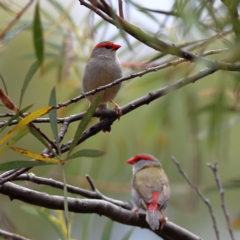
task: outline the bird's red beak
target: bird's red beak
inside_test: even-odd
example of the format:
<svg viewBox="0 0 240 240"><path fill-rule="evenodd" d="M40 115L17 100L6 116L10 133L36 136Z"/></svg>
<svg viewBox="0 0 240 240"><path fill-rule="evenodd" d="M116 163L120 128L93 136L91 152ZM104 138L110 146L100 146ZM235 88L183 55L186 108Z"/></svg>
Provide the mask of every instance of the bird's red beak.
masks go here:
<svg viewBox="0 0 240 240"><path fill-rule="evenodd" d="M118 50L121 46L122 45L114 44L112 46L112 50L114 51Z"/></svg>
<svg viewBox="0 0 240 240"><path fill-rule="evenodd" d="M134 164L136 160L135 161L135 157L129 159L125 162L129 164Z"/></svg>

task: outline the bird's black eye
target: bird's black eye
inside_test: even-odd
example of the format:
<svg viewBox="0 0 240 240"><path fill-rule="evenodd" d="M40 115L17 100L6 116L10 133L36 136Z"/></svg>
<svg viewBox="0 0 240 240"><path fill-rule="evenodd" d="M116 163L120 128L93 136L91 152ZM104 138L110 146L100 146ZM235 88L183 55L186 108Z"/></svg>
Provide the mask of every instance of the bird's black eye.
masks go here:
<svg viewBox="0 0 240 240"><path fill-rule="evenodd" d="M111 49L111 47L109 46L105 46L106 49Z"/></svg>

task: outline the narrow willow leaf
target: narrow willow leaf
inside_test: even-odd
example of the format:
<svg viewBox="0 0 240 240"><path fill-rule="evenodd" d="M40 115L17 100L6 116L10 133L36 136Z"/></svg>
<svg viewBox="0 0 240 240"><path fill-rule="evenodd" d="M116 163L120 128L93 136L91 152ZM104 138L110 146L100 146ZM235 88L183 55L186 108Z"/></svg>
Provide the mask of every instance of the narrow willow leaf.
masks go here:
<svg viewBox="0 0 240 240"><path fill-rule="evenodd" d="M58 150L58 154L61 155L60 148L60 146L58 136L57 119L57 110L54 108L49 112L50 123L53 134ZM51 92L50 97L49 104L50 106L55 107L57 105L56 98L56 92L55 87L54 87Z"/></svg>
<svg viewBox="0 0 240 240"><path fill-rule="evenodd" d="M58 218L55 217L55 212L53 213L48 210L42 208L38 210L38 211L40 215L44 220L44 222L45 222L49 225L53 227L59 236L58 240L59 239L63 239L61 240L67 239L63 232L62 227L61 229L62 224L60 223Z"/></svg>
<svg viewBox="0 0 240 240"><path fill-rule="evenodd" d="M28 205L21 205L20 209L26 212L27 213L31 214L35 216L39 216L38 212L35 208L35 207Z"/></svg>
<svg viewBox="0 0 240 240"><path fill-rule="evenodd" d="M2 154L14 144L23 137L29 132L29 128L27 127L25 127L21 129L17 134L17 135L12 138L0 151L0 155Z"/></svg>
<svg viewBox="0 0 240 240"><path fill-rule="evenodd" d="M133 231L134 231L134 228L132 228L123 236L122 240L129 240L131 236Z"/></svg>
<svg viewBox="0 0 240 240"><path fill-rule="evenodd" d="M90 121L93 114L101 100L103 96L104 92L101 92L99 95L91 105L90 107L81 121L76 132L73 140L69 150L68 155L69 156L76 145L80 137L85 129L87 125Z"/></svg>
<svg viewBox="0 0 240 240"><path fill-rule="evenodd" d="M44 46L43 35L41 23L40 16L40 12L39 1L36 5L35 9L33 25L33 33L35 53L38 61L41 67L43 65L44 57Z"/></svg>
<svg viewBox="0 0 240 240"><path fill-rule="evenodd" d="M18 160L20 161L16 161L1 163L0 166L0 171L7 171L9 170L22 168L27 167L33 167L40 166L51 165L54 163L46 163L45 161L45 163L37 161L28 161Z"/></svg>
<svg viewBox="0 0 240 240"><path fill-rule="evenodd" d="M15 37L21 32L27 28L30 27L31 24L24 24L24 25L17 27L7 32L5 36L4 35L3 43L2 47L3 46L6 44Z"/></svg>
<svg viewBox="0 0 240 240"><path fill-rule="evenodd" d="M13 122L11 121L13 121L19 118L19 116L20 116L33 106L33 104L32 104L28 106L18 112L18 113L11 117L1 130L0 132L1 132L8 126Z"/></svg>
<svg viewBox="0 0 240 240"><path fill-rule="evenodd" d="M22 100L27 87L33 76L35 74L39 67L39 65L38 61L37 61L33 63L29 69L25 78L21 91L20 99L19 104L19 108L21 108Z"/></svg>
<svg viewBox="0 0 240 240"><path fill-rule="evenodd" d="M9 132L0 140L0 145L2 144L14 134L19 130L31 122L35 119L49 112L52 108L53 107L49 106L37 110L33 112L24 118Z"/></svg>
<svg viewBox="0 0 240 240"><path fill-rule="evenodd" d="M81 157L89 157L91 158L98 157L102 156L106 154L106 151L97 150L93 149L83 149L79 151L78 151L67 158L70 159Z"/></svg>
<svg viewBox="0 0 240 240"><path fill-rule="evenodd" d="M64 211L65 221L67 232L67 239L69 239L69 215L68 206L67 191L67 185L65 173L63 164L62 167L63 176L64 188Z"/></svg>
<svg viewBox="0 0 240 240"><path fill-rule="evenodd" d="M107 220L106 224L103 231L101 238L101 240L110 239L111 234L114 222L111 220Z"/></svg>
<svg viewBox="0 0 240 240"><path fill-rule="evenodd" d="M55 163L59 164L59 161L55 159L43 156L37 153L33 152L29 150L24 149L16 147L9 147L13 150L21 154L30 158L36 159L40 161L51 163Z"/></svg>
<svg viewBox="0 0 240 240"><path fill-rule="evenodd" d="M75 28L75 24L71 17L69 13L70 12L65 9L67 8L65 8L57 1L53 0L49 0L49 1L55 8L57 10L61 13L59 14L64 14L72 26L74 28Z"/></svg>
<svg viewBox="0 0 240 240"><path fill-rule="evenodd" d="M58 157L57 155L49 145L41 135L40 133L30 126L29 127L30 133L40 141L57 159Z"/></svg>
<svg viewBox="0 0 240 240"><path fill-rule="evenodd" d="M43 208L36 208L32 206L26 205L21 205L20 209L24 211L29 214L39 217L42 217L47 225L52 227L57 233L59 235L59 239L66 239L66 238L61 230L61 226L58 221L54 220L56 219L55 215L55 211L50 210Z"/></svg>

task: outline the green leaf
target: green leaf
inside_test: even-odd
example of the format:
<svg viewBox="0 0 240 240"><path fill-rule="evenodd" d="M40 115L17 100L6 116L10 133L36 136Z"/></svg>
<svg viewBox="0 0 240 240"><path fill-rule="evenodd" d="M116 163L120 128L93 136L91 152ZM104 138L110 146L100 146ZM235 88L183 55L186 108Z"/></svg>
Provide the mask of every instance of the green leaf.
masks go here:
<svg viewBox="0 0 240 240"><path fill-rule="evenodd" d="M72 26L74 29L75 27L75 26L74 22L71 17L69 13L69 11L65 10L67 9L63 7L58 1L52 0L48 0L48 2L52 4L59 13L65 15L63 16L67 16L66 17Z"/></svg>
<svg viewBox="0 0 240 240"><path fill-rule="evenodd" d="M81 157L89 157L91 158L103 156L103 155L107 153L104 151L92 149L83 149L75 153L68 157L68 159L71 159Z"/></svg>
<svg viewBox="0 0 240 240"><path fill-rule="evenodd" d="M13 122L11 121L13 121L19 118L19 116L20 116L34 105L32 104L28 106L18 112L18 113L11 117L1 130L0 132L1 132L8 126Z"/></svg>
<svg viewBox="0 0 240 240"><path fill-rule="evenodd" d="M35 74L39 67L39 65L38 61L37 61L33 63L29 69L25 78L21 91L20 99L19 108L21 108L22 100L27 87L34 74Z"/></svg>
<svg viewBox="0 0 240 240"><path fill-rule="evenodd" d="M36 5L34 17L33 26L33 33L34 43L35 53L38 61L41 67L43 65L44 57L44 44L42 28L41 23L39 9L39 1Z"/></svg>
<svg viewBox="0 0 240 240"><path fill-rule="evenodd" d="M49 163L37 161L28 161L18 160L20 161L16 161L1 163L0 166L0 171L6 171L14 169L18 169L26 167L34 167L38 166L51 165L55 163Z"/></svg>
<svg viewBox="0 0 240 240"><path fill-rule="evenodd" d="M132 228L123 236L122 240L129 240L130 236L131 238L132 233L134 230L134 228Z"/></svg>
<svg viewBox="0 0 240 240"><path fill-rule="evenodd" d="M76 146L79 139L89 122L90 122L91 118L95 111L103 96L104 92L101 92L99 95L91 105L90 107L81 121L76 132L73 140L68 153L68 155L69 157L71 153L75 146Z"/></svg>
<svg viewBox="0 0 240 240"><path fill-rule="evenodd" d="M62 231L61 230L61 226L58 221L54 221L53 215L51 211L47 209L41 208L37 208L27 205L22 205L21 208L24 211L35 216L42 217L48 226L51 226L56 232L59 236L60 238L58 239L66 239Z"/></svg>
<svg viewBox="0 0 240 240"><path fill-rule="evenodd" d="M24 25L17 27L7 32L5 36L4 35L3 44L2 46L4 46L6 44L15 37L21 32L30 26L32 24L24 24Z"/></svg>
<svg viewBox="0 0 240 240"><path fill-rule="evenodd" d="M64 211L65 221L67 232L67 239L69 239L69 214L68 207L67 192L68 194L67 189L67 185L65 173L63 164L62 167L63 176L64 188Z"/></svg>
<svg viewBox="0 0 240 240"><path fill-rule="evenodd" d="M15 143L23 137L29 132L29 128L27 127L25 127L21 129L17 134L17 135L12 138L0 151L0 155L4 153L7 150Z"/></svg>
<svg viewBox="0 0 240 240"><path fill-rule="evenodd" d="M39 132L35 130L32 126L29 126L30 133L40 141L57 159L58 157L57 155L53 150L45 140L40 134Z"/></svg>
<svg viewBox="0 0 240 240"><path fill-rule="evenodd" d="M54 107L49 113L50 123L53 134L58 150L59 157L61 155L60 148L60 146L58 136L57 120L57 111ZM49 103L49 105L55 107L57 105L56 98L56 92L55 87L54 87L51 92Z"/></svg>
<svg viewBox="0 0 240 240"><path fill-rule="evenodd" d="M103 231L101 238L101 240L110 239L111 234L114 222L111 220L107 220L106 224Z"/></svg>

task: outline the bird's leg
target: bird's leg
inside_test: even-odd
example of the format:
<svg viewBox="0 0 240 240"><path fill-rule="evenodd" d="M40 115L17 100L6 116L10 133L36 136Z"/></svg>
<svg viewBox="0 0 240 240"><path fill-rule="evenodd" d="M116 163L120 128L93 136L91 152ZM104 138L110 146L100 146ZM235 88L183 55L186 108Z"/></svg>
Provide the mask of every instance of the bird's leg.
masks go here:
<svg viewBox="0 0 240 240"><path fill-rule="evenodd" d="M168 218L164 215L162 211L160 210L162 216L161 217L160 230L162 230L165 224L168 220Z"/></svg>
<svg viewBox="0 0 240 240"><path fill-rule="evenodd" d="M118 104L111 100L110 102L115 106L115 110L117 115L118 115L118 120L120 120L120 116L122 116L122 112Z"/></svg>

